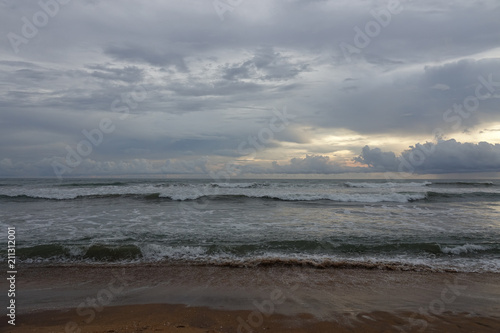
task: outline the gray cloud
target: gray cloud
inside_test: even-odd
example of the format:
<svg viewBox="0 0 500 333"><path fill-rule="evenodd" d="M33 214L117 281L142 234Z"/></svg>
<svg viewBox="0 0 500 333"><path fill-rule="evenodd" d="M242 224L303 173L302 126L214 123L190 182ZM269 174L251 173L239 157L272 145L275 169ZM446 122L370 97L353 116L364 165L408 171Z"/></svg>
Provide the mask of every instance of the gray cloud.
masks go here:
<svg viewBox="0 0 500 333"><path fill-rule="evenodd" d="M271 48L262 48L257 50L256 50L252 59L246 61L240 64L235 64L228 66L224 69L224 75L221 77L226 80L248 79L252 78L262 80L286 80L294 78L301 73L309 70L309 65L305 63L292 64L289 59L281 54L276 52Z"/></svg>
<svg viewBox="0 0 500 333"><path fill-rule="evenodd" d="M273 135L273 140L265 145L265 160L258 162L241 162L249 171L278 173L332 173L398 170L398 157L409 157L402 144L433 139L437 128L447 139L470 133L471 144L436 143L435 148L455 162L447 164L432 155L415 172L465 172L495 170L494 153L487 153L486 144L494 152L499 141L488 135L489 143L478 144L473 134L492 133L500 122L500 54L498 50L500 4L496 1L401 1L401 13L391 15L390 20L366 45L348 59L340 47L341 42L354 45L357 31L376 19L372 13L387 10L387 2L338 0L264 0L246 1L225 14L222 22L210 1L192 0L174 2L100 1L72 1L63 6L30 36L26 37L26 19L33 24L33 14L44 10L37 1L7 0L0 2L0 29L4 36L0 53L0 174L17 176L48 175L53 173L49 161L65 157L67 145L74 148L84 137L81 131L95 129L103 118L111 118L116 126L74 174L161 173L165 161L170 161L170 172L203 172L213 166L199 162L207 158L221 163L242 157L237 145L269 126L273 108L287 107L295 116L292 124ZM147 92L147 97L132 108L123 99L139 86ZM477 101L477 109L470 113L464 107L468 97L474 97L481 83L480 93L490 95ZM340 138L341 142L329 144L325 137L349 133L360 139ZM370 144L371 140L401 143L399 147ZM130 115L122 120L116 107L116 100ZM339 150L352 152L343 163L335 154ZM356 161L366 166L358 168L346 166L360 153ZM12 34L25 39L13 46ZM276 159L275 166L263 166ZM479 77L490 83L486 88Z"/></svg>
<svg viewBox="0 0 500 333"><path fill-rule="evenodd" d="M404 151L398 157L392 152L384 152L378 148L371 149L367 146L363 148L361 155L354 160L367 165L377 171L395 171L412 172L424 174L459 173L482 172L500 172L500 144L491 144L486 142L472 143L462 143L450 138L450 140L440 140L436 143L417 144Z"/></svg>
<svg viewBox="0 0 500 333"><path fill-rule="evenodd" d="M134 83L142 81L143 75L143 70L137 67L133 66L128 66L122 69L118 68L114 68L106 66L100 65L94 65L92 66L88 66L88 68L94 70L91 74L91 76L101 79L106 80L119 81L123 81L129 83Z"/></svg>
<svg viewBox="0 0 500 333"><path fill-rule="evenodd" d="M269 173L301 174L332 174L357 171L361 168L345 167L331 160L330 157L321 155L306 155L306 158L292 158L288 164L281 165L273 161L272 168Z"/></svg>
<svg viewBox="0 0 500 333"><path fill-rule="evenodd" d="M393 171L397 170L398 162L395 152L383 152L380 148L376 148L370 149L369 145L362 148L361 155L353 159L357 162L368 165L373 169L379 171Z"/></svg>
<svg viewBox="0 0 500 333"><path fill-rule="evenodd" d="M182 55L166 51L164 52L153 49L148 49L142 46L108 46L104 48L104 53L113 57L114 59L149 64L155 66L173 66L180 71L188 71Z"/></svg>

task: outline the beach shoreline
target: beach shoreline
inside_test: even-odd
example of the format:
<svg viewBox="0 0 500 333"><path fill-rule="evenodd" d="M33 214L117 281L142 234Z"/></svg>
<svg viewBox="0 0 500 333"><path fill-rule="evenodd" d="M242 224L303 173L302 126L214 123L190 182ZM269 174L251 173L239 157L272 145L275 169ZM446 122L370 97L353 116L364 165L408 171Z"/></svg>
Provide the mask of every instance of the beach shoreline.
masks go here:
<svg viewBox="0 0 500 333"><path fill-rule="evenodd" d="M50 332L55 331L114 332L235 332L248 330L282 332L331 332L333 327L340 332L349 330L375 332L384 330L398 332L456 331L497 332L500 327L500 287L497 282L499 275L494 273L409 272L372 269L322 269L307 267L287 267L281 266L242 268L206 266L148 264L108 265L23 265L19 269L16 328L1 322L0 327L5 332Z"/></svg>

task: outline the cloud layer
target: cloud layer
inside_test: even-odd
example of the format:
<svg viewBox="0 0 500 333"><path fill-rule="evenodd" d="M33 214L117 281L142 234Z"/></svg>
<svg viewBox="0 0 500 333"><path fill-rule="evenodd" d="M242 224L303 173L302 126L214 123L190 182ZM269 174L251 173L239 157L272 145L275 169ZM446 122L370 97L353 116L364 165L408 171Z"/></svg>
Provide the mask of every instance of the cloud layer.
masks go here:
<svg viewBox="0 0 500 333"><path fill-rule="evenodd" d="M0 176L56 176L54 164L68 176L88 175L181 174L205 175L233 164L239 167L240 173L329 174L379 172L399 170L400 158L410 159L424 146L414 144L438 139L431 147L437 151L414 168L414 173L499 172L498 152L500 121L500 20L500 4L496 1L431 1L265 0L245 1L222 13L211 1L191 0L173 2L124 0L117 3L111 1L5 0L0 3L0 28L3 38L0 48ZM294 117L282 127L275 119L275 110L285 109ZM102 139L95 145L85 134L101 130ZM76 152L81 161L77 166L71 166L70 150ZM104 121L114 129L104 133L99 125Z"/></svg>

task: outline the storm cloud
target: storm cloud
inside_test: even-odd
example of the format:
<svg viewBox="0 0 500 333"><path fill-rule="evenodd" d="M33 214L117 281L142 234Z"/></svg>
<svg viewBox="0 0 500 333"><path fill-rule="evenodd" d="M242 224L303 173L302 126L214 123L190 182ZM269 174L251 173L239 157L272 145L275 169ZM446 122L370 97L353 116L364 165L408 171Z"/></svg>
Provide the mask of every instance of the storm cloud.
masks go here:
<svg viewBox="0 0 500 333"><path fill-rule="evenodd" d="M191 174L205 176L231 165L238 166L239 175L264 173L296 175L393 172L402 169L417 174L500 172L498 153L500 122L500 4L496 1L441 1L259 0L228 3L225 11L215 7L212 1L116 1L5 0L0 3L0 128L0 177L58 177L86 176ZM283 127L272 123L275 112L284 108L295 117ZM422 150L425 158L417 160Z"/></svg>
<svg viewBox="0 0 500 333"><path fill-rule="evenodd" d="M440 140L436 143L417 144L405 150L397 158L395 152L384 152L378 148L364 147L360 156L355 158L356 161L367 165L374 171L388 171L411 172L426 174L484 172L498 172L500 164L500 144L491 144L486 142L472 143L462 143L450 138L450 140Z"/></svg>

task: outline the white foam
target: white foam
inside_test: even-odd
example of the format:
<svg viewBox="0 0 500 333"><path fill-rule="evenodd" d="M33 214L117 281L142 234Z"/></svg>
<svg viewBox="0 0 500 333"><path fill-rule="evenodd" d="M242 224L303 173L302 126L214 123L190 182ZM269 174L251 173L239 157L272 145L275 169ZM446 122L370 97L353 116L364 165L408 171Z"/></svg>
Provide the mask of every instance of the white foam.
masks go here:
<svg viewBox="0 0 500 333"><path fill-rule="evenodd" d="M410 201L426 199L425 193L415 193L411 194L397 193L388 193L384 194L376 193L367 194L351 193L324 193L320 194L303 192L304 193L299 193L276 191L260 191L244 192L228 191L226 192L220 192L216 195L237 196L245 196L249 198L269 198L287 201L308 201L327 200L339 202L353 202L368 203L391 202L405 203ZM163 193L159 196L181 201L200 199L210 194L197 194L192 192L190 193L185 193L169 194Z"/></svg>
<svg viewBox="0 0 500 333"><path fill-rule="evenodd" d="M257 184L255 183L211 183L212 186L223 188L251 188L257 186Z"/></svg>
<svg viewBox="0 0 500 333"><path fill-rule="evenodd" d="M201 257L206 255L206 251L203 247L195 246L182 246L174 247L165 245L155 244L148 244L139 246L142 254L146 260L151 261L158 261L166 259L187 259L194 260Z"/></svg>
<svg viewBox="0 0 500 333"><path fill-rule="evenodd" d="M432 184L432 182L431 182L426 181L421 183L417 182L401 183L388 182L384 183L380 183L354 182L348 182L344 183L347 187L360 188L384 188L405 187L418 187L427 186Z"/></svg>
<svg viewBox="0 0 500 333"><path fill-rule="evenodd" d="M472 244L465 244L465 245L453 247L446 247L442 248L441 246L441 251L446 254L449 254L458 255L462 253L468 253L472 252L488 250L489 248L484 246Z"/></svg>

